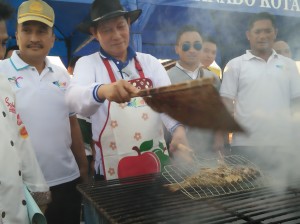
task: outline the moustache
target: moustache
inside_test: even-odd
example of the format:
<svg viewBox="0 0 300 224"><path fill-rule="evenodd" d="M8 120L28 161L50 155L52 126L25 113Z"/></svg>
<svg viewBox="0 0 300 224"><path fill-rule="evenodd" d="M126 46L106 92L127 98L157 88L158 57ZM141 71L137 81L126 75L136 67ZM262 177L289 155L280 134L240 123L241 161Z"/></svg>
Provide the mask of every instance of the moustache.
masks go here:
<svg viewBox="0 0 300 224"><path fill-rule="evenodd" d="M27 48L43 48L43 46L39 44L31 44L27 45Z"/></svg>

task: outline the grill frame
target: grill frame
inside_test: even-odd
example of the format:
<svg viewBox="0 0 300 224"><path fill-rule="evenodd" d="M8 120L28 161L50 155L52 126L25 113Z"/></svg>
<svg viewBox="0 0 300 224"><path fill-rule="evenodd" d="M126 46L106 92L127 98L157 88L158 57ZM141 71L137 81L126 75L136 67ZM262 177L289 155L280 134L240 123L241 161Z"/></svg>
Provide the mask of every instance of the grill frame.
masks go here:
<svg viewBox="0 0 300 224"><path fill-rule="evenodd" d="M140 177L123 179L124 180L100 181L77 185L77 188L94 211L100 223L205 223L211 224L224 223L280 223L300 223L300 189L298 188L300 181L281 192L281 193L273 191L271 187L265 187L249 191L198 200L192 200L180 192L172 193L162 186L167 181L159 174ZM271 218L269 213L266 209L270 208L270 204L276 208L281 208L283 214L285 209L291 212L294 210L291 207L299 208L299 214L295 212L294 216L280 219L281 216L278 214ZM262 211L260 208L266 208Z"/></svg>

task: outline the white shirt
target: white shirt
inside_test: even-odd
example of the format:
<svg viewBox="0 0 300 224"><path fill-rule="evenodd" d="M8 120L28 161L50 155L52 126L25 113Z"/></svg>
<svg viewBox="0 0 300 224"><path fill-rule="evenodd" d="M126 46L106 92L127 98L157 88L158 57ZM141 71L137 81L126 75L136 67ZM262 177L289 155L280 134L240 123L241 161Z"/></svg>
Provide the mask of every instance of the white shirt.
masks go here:
<svg viewBox="0 0 300 224"><path fill-rule="evenodd" d="M25 199L23 185L24 182L32 192L45 192L50 190L46 183L39 166L23 124L17 118L14 107L15 103L15 99L9 83L1 70L0 75L0 128L1 132L0 137L0 199L0 223L17 224L27 224L28 222L27 207L25 203Z"/></svg>
<svg viewBox="0 0 300 224"><path fill-rule="evenodd" d="M46 65L41 74L33 67L25 63L18 55L19 51L15 51L10 59L5 60L0 63L0 72L6 75L16 95L16 99L18 103L16 107L17 112L21 115L22 120L26 126L29 134L39 163L46 180L49 186L53 186L72 181L80 176L78 167L72 152L70 148L71 144L71 140L69 116L69 109L64 99L66 87L69 83L70 78L65 68L62 68L53 64L46 58Z"/></svg>
<svg viewBox="0 0 300 224"><path fill-rule="evenodd" d="M291 140L291 118L290 103L293 98L300 97L300 79L295 62L287 58L277 54L273 51L267 62L260 58L255 56L248 50L245 54L233 59L226 66L220 91L221 96L226 97L235 101L235 109L234 113L236 120L247 130L247 135L234 132L232 145L237 146L250 146L263 145L267 146L282 145L287 145Z"/></svg>
<svg viewBox="0 0 300 224"><path fill-rule="evenodd" d="M190 71L184 68L180 65L178 61L177 61L175 65L177 67L181 70L193 80L198 79L196 78L200 77L200 70L199 70L201 65L198 66L200 67L197 67L194 71Z"/></svg>
<svg viewBox="0 0 300 224"><path fill-rule="evenodd" d="M68 89L66 95L67 100L73 111L74 111L83 116L91 118L92 125L93 139L98 142L100 133L106 122L108 103L107 99L103 104L96 101L93 95L93 91L95 87L101 84L106 84L111 83L107 70L100 56L100 52L98 52L88 56L82 57L77 61L74 72L74 76ZM151 79L154 87L170 85L170 80L164 68L157 59L152 56L151 55L137 52L137 58L143 70L145 77ZM134 60L131 60L124 70L126 71L125 79L130 79L139 78L139 76L135 66ZM162 120L168 129L171 130L178 122L163 114L161 114ZM117 81L118 80L122 79L121 75L116 65L111 61L109 61ZM97 166L100 165L100 155L99 150L96 145L96 172L97 170Z"/></svg>

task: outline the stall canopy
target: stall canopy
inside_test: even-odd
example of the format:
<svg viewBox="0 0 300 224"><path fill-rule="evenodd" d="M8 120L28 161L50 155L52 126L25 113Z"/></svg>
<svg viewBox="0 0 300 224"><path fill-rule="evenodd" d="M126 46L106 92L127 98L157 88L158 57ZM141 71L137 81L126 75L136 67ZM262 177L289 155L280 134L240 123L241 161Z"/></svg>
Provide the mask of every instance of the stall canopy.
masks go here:
<svg viewBox="0 0 300 224"><path fill-rule="evenodd" d="M279 32L277 38L285 40L290 44L295 59L300 59L300 42L296 40L300 33L300 0L120 0L126 10L132 10L138 8L144 10L138 21L133 24L131 28L131 45L138 51L149 53L158 58L165 59L176 59L177 57L174 51L176 33L180 26L188 24L198 27L203 35L207 36L211 36L216 40L218 47L218 51L217 62L222 68L228 60L241 54L249 47L245 33L250 14L265 11L270 12L276 16L277 24ZM65 63L74 55L84 55L92 53L99 49L99 44L88 35L80 33L76 28L81 21L88 17L89 10L91 6L92 0L44 0L54 8L56 14L55 31L57 39L54 47L51 52L51 55L56 55L61 57ZM9 22L9 34L13 36L15 29L16 18ZM16 8L20 5L23 0L11 0L8 2Z"/></svg>

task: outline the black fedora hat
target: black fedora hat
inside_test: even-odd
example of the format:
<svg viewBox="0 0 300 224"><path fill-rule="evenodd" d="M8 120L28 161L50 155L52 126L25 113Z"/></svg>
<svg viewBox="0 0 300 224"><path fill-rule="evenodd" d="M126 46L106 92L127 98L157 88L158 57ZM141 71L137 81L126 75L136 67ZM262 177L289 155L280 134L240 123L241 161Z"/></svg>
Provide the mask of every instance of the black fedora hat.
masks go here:
<svg viewBox="0 0 300 224"><path fill-rule="evenodd" d="M79 24L78 29L83 32L88 33L90 33L89 29L94 23L98 23L104 21L109 20L109 19L121 16L125 16L130 19L131 24L132 23L137 20L143 10L139 9L131 11L125 11L121 4L119 0L95 0L92 4L90 14L90 18L86 19L86 20Z"/></svg>

